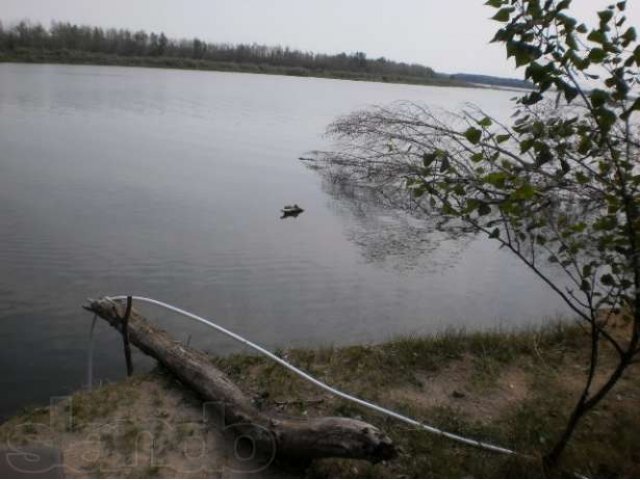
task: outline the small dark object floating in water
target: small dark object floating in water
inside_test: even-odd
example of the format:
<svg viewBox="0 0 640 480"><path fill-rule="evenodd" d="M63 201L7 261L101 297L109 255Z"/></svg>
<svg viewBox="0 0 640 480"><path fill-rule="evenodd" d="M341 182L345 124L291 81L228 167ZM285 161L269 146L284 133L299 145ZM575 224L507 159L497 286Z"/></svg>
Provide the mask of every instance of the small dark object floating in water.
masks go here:
<svg viewBox="0 0 640 480"><path fill-rule="evenodd" d="M292 205L287 205L281 210L282 212L282 217L280 218L292 217L296 217L304 211L303 209L296 204Z"/></svg>

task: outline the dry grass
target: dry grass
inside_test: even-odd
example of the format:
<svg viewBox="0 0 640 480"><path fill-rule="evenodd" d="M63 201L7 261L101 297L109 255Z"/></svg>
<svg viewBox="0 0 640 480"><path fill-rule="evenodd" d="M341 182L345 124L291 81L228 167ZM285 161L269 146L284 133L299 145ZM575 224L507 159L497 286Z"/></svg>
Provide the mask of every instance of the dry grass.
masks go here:
<svg viewBox="0 0 640 480"><path fill-rule="evenodd" d="M264 358L242 355L211 359L213 363L226 372L263 409L284 414L307 415L345 415L366 419L386 431L401 449L398 459L376 465L358 461L336 460L316 461L305 471L285 471L275 467L255 472L243 471L211 422L203 421L201 403L164 372L159 371L72 397L72 406L61 404L57 410L39 409L14 418L0 427L0 440L4 443L51 443L63 449L68 476L219 477L241 472L240 476L305 475L312 477L535 477L544 475L539 459L559 433L582 384L586 363L585 339L578 329L556 326L536 332L466 334L454 331L436 337L398 339L381 345L282 351L283 355L299 367L344 390L454 432L494 442L527 453L533 460L524 461L466 447L412 428L327 395ZM635 369L626 376L601 406L582 423L557 475L577 472L589 476L636 477L640 475L639 433L640 419L640 382ZM611 352L605 352L605 364L612 364Z"/></svg>

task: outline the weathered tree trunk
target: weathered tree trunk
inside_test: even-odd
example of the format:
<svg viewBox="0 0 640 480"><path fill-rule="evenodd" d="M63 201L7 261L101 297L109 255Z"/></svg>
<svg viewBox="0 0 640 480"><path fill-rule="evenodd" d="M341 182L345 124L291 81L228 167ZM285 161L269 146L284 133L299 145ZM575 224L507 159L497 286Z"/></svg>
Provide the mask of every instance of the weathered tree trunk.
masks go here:
<svg viewBox="0 0 640 480"><path fill-rule="evenodd" d="M367 423L353 419L334 417L308 418L295 418L269 415L258 410L253 404L228 377L214 366L206 354L176 341L165 331L154 326L134 310L130 314L128 322L128 332L131 343L154 358L206 401L212 402L222 414L226 431L231 432L238 438L250 441L256 449L274 457L304 462L315 458L336 457L365 459L374 462L392 458L395 454L395 449L390 439L377 428ZM91 300L84 308L98 315L118 330L122 330L123 306L107 299Z"/></svg>

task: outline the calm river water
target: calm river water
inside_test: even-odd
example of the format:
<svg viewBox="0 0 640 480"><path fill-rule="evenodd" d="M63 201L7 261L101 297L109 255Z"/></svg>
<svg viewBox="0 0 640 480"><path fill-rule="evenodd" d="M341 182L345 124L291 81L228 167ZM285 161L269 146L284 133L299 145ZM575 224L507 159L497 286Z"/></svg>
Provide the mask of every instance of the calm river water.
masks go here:
<svg viewBox="0 0 640 480"><path fill-rule="evenodd" d="M46 403L51 396L63 395L84 385L90 315L79 308L86 297L132 293L154 297L206 316L269 347L278 347L382 341L396 335L423 334L450 328L519 327L565 312L559 300L524 267L485 238L447 240L434 235L427 238L408 221L356 204L325 186L320 176L296 159L307 152L328 145L322 131L337 116L368 105L409 99L452 110L472 101L497 116L508 117L512 92L428 87L243 74L104 67L0 64L0 378L0 417L30 403ZM120 337L103 322L98 324L94 374L100 379L120 379L124 369ZM179 337L212 352L225 353L236 347L211 331L150 308L142 308ZM279 209L287 203L298 203L307 210L296 219L280 220ZM141 369L151 363L139 355L133 359Z"/></svg>

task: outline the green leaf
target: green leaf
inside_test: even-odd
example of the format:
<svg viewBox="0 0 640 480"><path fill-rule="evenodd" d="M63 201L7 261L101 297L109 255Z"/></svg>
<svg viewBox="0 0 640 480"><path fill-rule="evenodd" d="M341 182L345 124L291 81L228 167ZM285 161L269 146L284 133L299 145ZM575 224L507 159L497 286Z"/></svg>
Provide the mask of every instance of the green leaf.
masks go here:
<svg viewBox="0 0 640 480"><path fill-rule="evenodd" d="M442 208L442 212L447 215L458 215L458 211L453 208L449 203L444 203L443 207Z"/></svg>
<svg viewBox="0 0 640 480"><path fill-rule="evenodd" d="M568 47L572 50L578 50L578 44L576 38L573 34L570 34L566 36L566 43Z"/></svg>
<svg viewBox="0 0 640 480"><path fill-rule="evenodd" d="M621 37L624 41L623 42L623 47L627 47L632 42L636 41L637 37L636 31L634 27L630 27Z"/></svg>
<svg viewBox="0 0 640 480"><path fill-rule="evenodd" d="M594 89L590 95L591 102L594 108L598 108L602 106L607 103L610 99L609 93L601 89Z"/></svg>
<svg viewBox="0 0 640 480"><path fill-rule="evenodd" d="M478 214L481 216L485 216L491 213L491 208L488 204L484 203L480 203L478 206Z"/></svg>
<svg viewBox="0 0 640 480"><path fill-rule="evenodd" d="M504 188L507 176L504 172L492 172L485 176L483 180L491 185L500 188Z"/></svg>
<svg viewBox="0 0 640 480"><path fill-rule="evenodd" d="M520 147L521 153L525 153L531 149L534 145L535 142L534 139L529 138L531 139L526 139L520 142Z"/></svg>
<svg viewBox="0 0 640 480"><path fill-rule="evenodd" d="M465 138L471 143L475 145L479 143L481 139L482 133L481 131L473 127L469 127L464 133Z"/></svg>
<svg viewBox="0 0 640 480"><path fill-rule="evenodd" d="M494 239L499 238L500 234L500 230L499 228L495 228L489 235L490 240L491 239Z"/></svg>
<svg viewBox="0 0 640 480"><path fill-rule="evenodd" d="M419 198L423 196L426 191L426 188L424 184L420 185L421 184L413 184L408 187L410 191L414 198Z"/></svg>
<svg viewBox="0 0 640 480"><path fill-rule="evenodd" d="M542 93L535 91L521 99L521 103L528 106L533 105L537 103L543 99Z"/></svg>
<svg viewBox="0 0 640 480"><path fill-rule="evenodd" d="M483 153L479 152L478 152L471 155L471 161L475 163L482 162L480 161L484 160L484 156Z"/></svg>
<svg viewBox="0 0 640 480"><path fill-rule="evenodd" d="M496 138L496 142L499 144L501 144L507 141L511 138L511 135L509 134L505 134L501 135L497 135Z"/></svg>
<svg viewBox="0 0 640 480"><path fill-rule="evenodd" d="M527 43L523 41L509 41L507 44L507 58L515 57L517 67L528 64L540 57L542 55L542 51L536 46Z"/></svg>
<svg viewBox="0 0 640 480"><path fill-rule="evenodd" d="M637 65L640 66L640 46L637 46L634 50L633 54L633 58L634 58Z"/></svg>
<svg viewBox="0 0 640 480"><path fill-rule="evenodd" d="M498 8L502 6L504 2L502 1L504 0L487 0L485 3L485 5L490 6L494 8Z"/></svg>
<svg viewBox="0 0 640 480"><path fill-rule="evenodd" d="M614 277L610 274L605 274L601 276L600 281L603 285L607 286L611 286L615 284L615 282Z"/></svg>
<svg viewBox="0 0 640 480"><path fill-rule="evenodd" d="M578 95L579 91L575 88L567 84L563 86L563 92L565 96L565 99L567 103L571 103Z"/></svg>
<svg viewBox="0 0 640 480"><path fill-rule="evenodd" d="M517 189L512 193L512 197L517 200L528 200L534 197L536 193L536 189L530 184L525 184Z"/></svg>
<svg viewBox="0 0 640 480"><path fill-rule="evenodd" d="M465 208L465 213L471 213L477 209L479 205L479 201L478 200L474 198L470 198L467 202Z"/></svg>
<svg viewBox="0 0 640 480"><path fill-rule="evenodd" d="M610 231L617 227L617 222L615 216L612 215L610 216L603 217L594 222L593 226L594 230L599 231Z"/></svg>
<svg viewBox="0 0 640 480"><path fill-rule="evenodd" d="M590 34L588 35L587 40L604 45L605 44L609 42L605 33L599 30L592 30Z"/></svg>
<svg viewBox="0 0 640 480"><path fill-rule="evenodd" d="M597 12L599 19L600 17L600 21L603 25L609 22L613 16L614 12L611 10L607 9L602 11Z"/></svg>
<svg viewBox="0 0 640 480"><path fill-rule="evenodd" d="M426 151L423 155L423 164L425 167L429 167L435 160L437 157L437 153L433 152L426 153Z"/></svg>
<svg viewBox="0 0 640 480"><path fill-rule="evenodd" d="M600 121L601 128L607 133L615 123L617 119L617 115L611 110L605 108L601 108L597 113L597 115Z"/></svg>
<svg viewBox="0 0 640 480"><path fill-rule="evenodd" d="M625 38L625 40L634 41L637 39L637 33L635 27L631 27L623 34L623 38Z"/></svg>
<svg viewBox="0 0 640 480"><path fill-rule="evenodd" d="M544 80L549 77L550 73L548 66L543 66L537 62L531 62L527 67L525 71L525 77L531 79L535 82L539 82Z"/></svg>
<svg viewBox="0 0 640 480"><path fill-rule="evenodd" d="M634 102L631 107L620 116L621 118L622 119L626 121L631 115L634 111L640 111L640 98L637 98Z"/></svg>
<svg viewBox="0 0 640 480"><path fill-rule="evenodd" d="M584 174L583 172L579 171L575 174L576 181L581 185L587 184L589 181L589 177Z"/></svg>
<svg viewBox="0 0 640 480"><path fill-rule="evenodd" d="M570 227L570 230L575 233L583 233L586 229L587 226L585 222L580 222Z"/></svg>
<svg viewBox="0 0 640 480"><path fill-rule="evenodd" d="M588 57L591 62L596 63L601 63L605 59L607 55L604 49L600 48L592 48L589 53Z"/></svg>
<svg viewBox="0 0 640 480"><path fill-rule="evenodd" d="M487 128L491 126L492 125L492 121L489 117L485 117L482 119L477 121L477 124L482 127Z"/></svg>
<svg viewBox="0 0 640 480"><path fill-rule="evenodd" d="M580 138L580 141L577 147L577 151L582 155L585 155L590 151L591 147L591 140L589 136L585 135Z"/></svg>
<svg viewBox="0 0 640 480"><path fill-rule="evenodd" d="M446 171L450 166L450 162L448 158L448 156L444 156L441 160L440 167L440 172L442 173Z"/></svg>
<svg viewBox="0 0 640 480"><path fill-rule="evenodd" d="M499 30L498 30L493 38L490 43L503 42L507 41L513 36L506 30L508 29L501 29Z"/></svg>
<svg viewBox="0 0 640 480"><path fill-rule="evenodd" d="M501 22L508 22L510 19L510 15L514 10L515 9L511 7L507 7L499 10L492 18L494 20Z"/></svg>

